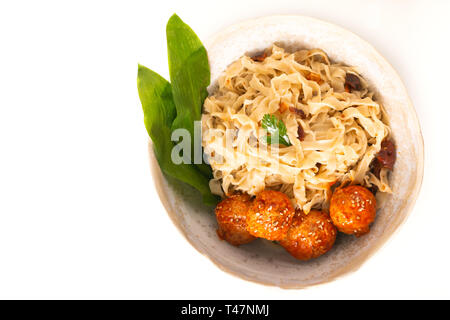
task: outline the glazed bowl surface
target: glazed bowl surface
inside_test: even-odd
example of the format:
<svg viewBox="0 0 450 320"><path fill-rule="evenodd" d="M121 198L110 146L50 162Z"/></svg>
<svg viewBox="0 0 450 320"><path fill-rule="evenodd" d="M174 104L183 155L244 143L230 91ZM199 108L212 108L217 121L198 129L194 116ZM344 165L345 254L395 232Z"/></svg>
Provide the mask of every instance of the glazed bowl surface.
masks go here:
<svg viewBox="0 0 450 320"><path fill-rule="evenodd" d="M228 65L243 55L259 52L269 47L274 43L289 50L319 48L325 51L333 61L357 67L376 94L375 98L384 105L397 147L397 160L390 178L393 195L377 194L378 207L376 221L372 224L370 233L358 238L340 233L332 250L319 258L305 262L297 260L288 254L282 247L271 242L261 239L237 248L219 239L216 233L217 225L214 213L214 208L203 205L199 194L191 188L162 174L156 161L150 143L149 152L153 178L160 198L170 217L183 235L198 251L206 256L220 268L241 278L259 283L286 288L302 288L327 282L356 270L386 242L405 220L412 209L420 189L423 173L423 141L417 116L404 85L395 70L372 46L354 34L338 26L305 16L270 16L236 24L215 35L204 43L207 50L211 68L211 80L210 92L214 91L214 85L220 75Z"/></svg>

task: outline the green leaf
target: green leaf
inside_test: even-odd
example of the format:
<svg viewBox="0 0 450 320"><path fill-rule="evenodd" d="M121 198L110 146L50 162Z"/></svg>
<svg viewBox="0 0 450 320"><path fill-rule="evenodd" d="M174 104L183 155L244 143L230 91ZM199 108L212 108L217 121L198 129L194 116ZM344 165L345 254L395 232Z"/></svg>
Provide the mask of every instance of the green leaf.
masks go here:
<svg viewBox="0 0 450 320"><path fill-rule="evenodd" d="M200 121L203 102L208 95L207 88L210 82L210 72L208 58L206 50L200 40L191 28L186 24L175 14L168 20L166 30L169 66L170 78L172 86L173 97L177 111L177 115L172 125L172 130L179 128L187 129L191 135L192 150L196 147L200 147L199 154L202 154L201 149L201 141L194 142L194 121ZM212 177L211 167L204 164L197 165L198 169L208 177Z"/></svg>
<svg viewBox="0 0 450 320"><path fill-rule="evenodd" d="M275 117L275 115L265 114L262 120L262 127L267 130L267 131L270 136L263 137L263 140L268 144L279 143L287 146L291 146L291 143L287 134L287 129L283 121Z"/></svg>
<svg viewBox="0 0 450 320"><path fill-rule="evenodd" d="M138 74L137 83L139 95L143 109L144 115L144 122L149 135L153 142L155 154L161 169L166 174L184 182L199 190L202 195L204 203L214 205L218 202L218 197L212 194L209 187L209 179L199 172L195 166L187 164L174 164L171 158L172 147L174 146L171 140L171 127L176 115L176 109L173 100L172 88L169 82L156 73L141 65L138 65Z"/></svg>

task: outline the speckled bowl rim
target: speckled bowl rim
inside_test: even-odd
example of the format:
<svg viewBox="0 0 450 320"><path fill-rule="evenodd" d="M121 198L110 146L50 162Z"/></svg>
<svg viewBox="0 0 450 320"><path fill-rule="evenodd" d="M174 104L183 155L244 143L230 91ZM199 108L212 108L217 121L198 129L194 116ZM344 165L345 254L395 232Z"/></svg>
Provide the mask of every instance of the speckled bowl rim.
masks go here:
<svg viewBox="0 0 450 320"><path fill-rule="evenodd" d="M365 262L382 248L399 230L409 216L414 206L422 185L424 170L424 144L419 121L415 109L409 96L407 96L409 111L414 119L414 128L420 139L418 147L416 176L414 186L409 193L409 201L404 204L398 211L404 213L396 216L392 222L387 226L383 235L371 248L351 261L344 267L338 270L322 281L313 284L303 285L296 284L290 285L278 285L257 280L229 269L201 249L197 244L190 240L182 226L175 210L164 192L162 185L165 178L160 169L154 154L151 139L148 145L150 165L155 187L162 203L174 225L187 241L200 253L222 270L241 279L260 284L272 287L277 287L285 289L302 289L325 284L352 273L358 270ZM234 31L262 21L275 21L281 18L298 19L308 20L312 23L325 25L343 33L350 34L357 39L372 51L376 58L383 62L397 78L397 83L402 86L403 91L407 94L406 88L397 72L387 60L369 43L350 31L341 27L319 19L301 15L274 15L248 20L234 24L214 35L205 42L205 46L208 50L209 45L217 41L220 41L223 36Z"/></svg>

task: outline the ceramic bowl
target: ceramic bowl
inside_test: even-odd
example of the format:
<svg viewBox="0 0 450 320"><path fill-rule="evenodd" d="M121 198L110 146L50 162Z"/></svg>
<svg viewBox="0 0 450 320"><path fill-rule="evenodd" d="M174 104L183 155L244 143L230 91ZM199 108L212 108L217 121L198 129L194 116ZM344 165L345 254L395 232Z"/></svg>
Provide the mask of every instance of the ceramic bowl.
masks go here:
<svg viewBox="0 0 450 320"><path fill-rule="evenodd" d="M265 240L259 239L249 244L238 247L234 247L219 239L216 233L217 226L213 208L202 205L201 199L197 192L188 186L162 175L150 146L150 159L153 177L160 197L168 214L186 239L194 247L222 269L243 279L267 285L289 288L301 288L327 282L356 270L386 242L405 220L413 207L420 188L423 174L423 141L417 116L403 83L391 65L369 44L354 34L338 26L305 16L270 16L233 25L204 42L207 49L211 67L212 81L211 91L214 87L214 83L227 66L244 54L261 51L275 43L287 49L322 48L334 62L339 62L358 67L362 75L376 93L376 97L385 107L392 130L392 134L397 146L397 161L391 176L392 195L377 195L379 206L376 219L369 234L358 238L340 233L332 250L319 258L305 262L294 259L282 247Z"/></svg>

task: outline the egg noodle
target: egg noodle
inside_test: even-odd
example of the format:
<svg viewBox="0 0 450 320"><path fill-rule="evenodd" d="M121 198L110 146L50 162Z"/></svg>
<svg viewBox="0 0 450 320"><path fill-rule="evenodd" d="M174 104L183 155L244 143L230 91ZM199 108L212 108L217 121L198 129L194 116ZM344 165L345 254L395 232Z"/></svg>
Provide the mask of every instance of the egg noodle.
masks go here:
<svg viewBox="0 0 450 320"><path fill-rule="evenodd" d="M330 187L337 182L343 183L360 184L367 187L374 185L382 192L391 192L388 182L387 169L382 168L378 179L370 170L370 164L380 150L382 141L391 134L382 106L373 99L374 94L354 67L331 63L326 53L320 49L302 50L290 53L274 45L263 59L253 59L248 56L243 56L229 66L219 79L213 94L205 100L202 118L202 145L212 168L214 177L210 182L212 192L223 196L238 191L253 195L267 188L284 192L298 208L307 213L313 208L326 209L331 194ZM261 121L266 114L274 115L285 124L291 145L267 144L261 137L267 136L267 132L261 127ZM347 73L357 76L360 81L360 90L349 90L345 86ZM300 130L303 136L299 137Z"/></svg>

